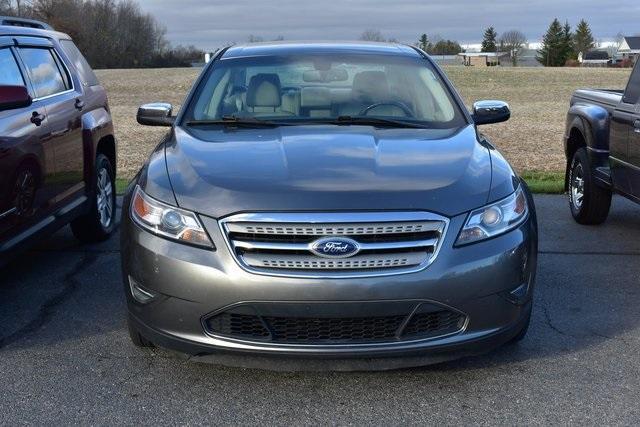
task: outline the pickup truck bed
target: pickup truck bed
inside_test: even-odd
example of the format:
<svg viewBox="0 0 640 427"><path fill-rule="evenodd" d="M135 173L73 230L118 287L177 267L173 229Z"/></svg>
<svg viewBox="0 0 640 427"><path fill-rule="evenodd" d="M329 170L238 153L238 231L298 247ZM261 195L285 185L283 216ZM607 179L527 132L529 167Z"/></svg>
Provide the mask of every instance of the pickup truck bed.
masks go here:
<svg viewBox="0 0 640 427"><path fill-rule="evenodd" d="M620 103L624 94L624 90L602 89L581 89L576 91L573 96L575 101L580 100L588 102L592 102L604 107L610 106L613 110Z"/></svg>

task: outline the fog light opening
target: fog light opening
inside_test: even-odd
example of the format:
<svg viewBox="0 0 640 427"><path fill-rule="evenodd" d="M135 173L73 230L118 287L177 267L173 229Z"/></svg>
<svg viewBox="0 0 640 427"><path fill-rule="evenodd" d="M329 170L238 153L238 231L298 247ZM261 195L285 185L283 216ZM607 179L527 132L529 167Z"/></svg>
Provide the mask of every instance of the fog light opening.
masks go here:
<svg viewBox="0 0 640 427"><path fill-rule="evenodd" d="M143 288L136 280L129 276L129 282L131 294L134 299L138 302L142 304L147 304L155 299L156 295L150 291Z"/></svg>
<svg viewBox="0 0 640 427"><path fill-rule="evenodd" d="M527 297L529 292L529 282L527 281L514 289L510 291L505 291L500 294L511 303L517 305L523 305L527 301Z"/></svg>

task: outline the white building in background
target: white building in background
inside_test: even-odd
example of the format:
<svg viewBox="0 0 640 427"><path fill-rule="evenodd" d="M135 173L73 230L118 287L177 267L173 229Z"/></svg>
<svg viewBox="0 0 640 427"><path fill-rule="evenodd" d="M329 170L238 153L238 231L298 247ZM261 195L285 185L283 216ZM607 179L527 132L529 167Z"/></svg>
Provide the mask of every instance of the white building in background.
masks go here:
<svg viewBox="0 0 640 427"><path fill-rule="evenodd" d="M634 36L632 37L624 37L620 46L618 50L618 55L625 59L629 58L636 62L640 54L640 36Z"/></svg>

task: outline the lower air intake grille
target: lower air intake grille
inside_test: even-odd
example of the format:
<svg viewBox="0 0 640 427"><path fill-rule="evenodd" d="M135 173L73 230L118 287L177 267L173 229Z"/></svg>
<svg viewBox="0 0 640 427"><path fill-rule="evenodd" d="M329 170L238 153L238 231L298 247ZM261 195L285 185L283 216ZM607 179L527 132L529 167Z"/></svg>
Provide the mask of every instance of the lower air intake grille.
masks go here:
<svg viewBox="0 0 640 427"><path fill-rule="evenodd" d="M393 342L436 337L460 331L464 326L467 317L455 311L441 310L414 314L407 322L408 314L400 315L365 317L309 317L265 316L227 312L220 313L206 320L205 325L210 333L239 339L292 344L327 344L376 343Z"/></svg>

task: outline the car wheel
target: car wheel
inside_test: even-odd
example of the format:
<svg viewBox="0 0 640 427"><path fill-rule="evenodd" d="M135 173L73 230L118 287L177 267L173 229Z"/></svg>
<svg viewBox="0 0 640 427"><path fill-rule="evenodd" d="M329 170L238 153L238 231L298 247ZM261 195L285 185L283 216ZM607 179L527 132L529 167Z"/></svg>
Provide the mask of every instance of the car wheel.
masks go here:
<svg viewBox="0 0 640 427"><path fill-rule="evenodd" d="M580 148L573 156L569 173L569 202L572 214L574 218L578 223L588 225L594 225L603 223L606 219L608 215L611 203L612 192L595 184L588 158L586 148Z"/></svg>
<svg viewBox="0 0 640 427"><path fill-rule="evenodd" d="M153 343L143 337L137 330L133 325L130 319L131 318L127 318L127 323L128 331L130 338L132 342L136 347L145 348L153 348L155 347Z"/></svg>
<svg viewBox="0 0 640 427"><path fill-rule="evenodd" d="M116 220L115 187L115 182L113 168L108 158L102 154L98 154L96 161L96 171L95 169L92 197L89 210L85 215L75 220L71 223L72 230L76 238L83 242L96 242L106 240L114 229Z"/></svg>

